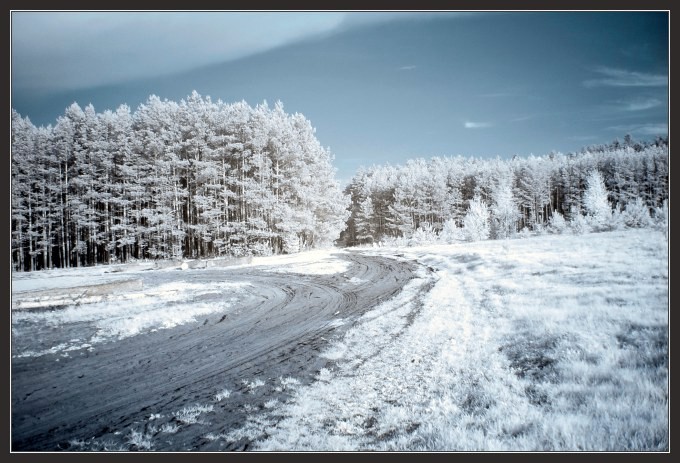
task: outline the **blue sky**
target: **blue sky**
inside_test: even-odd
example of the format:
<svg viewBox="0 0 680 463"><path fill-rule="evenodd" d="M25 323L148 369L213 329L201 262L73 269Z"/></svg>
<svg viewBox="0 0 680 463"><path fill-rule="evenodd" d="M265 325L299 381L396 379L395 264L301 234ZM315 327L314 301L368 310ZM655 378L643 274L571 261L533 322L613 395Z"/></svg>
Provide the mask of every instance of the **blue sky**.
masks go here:
<svg viewBox="0 0 680 463"><path fill-rule="evenodd" d="M555 150L566 152L592 143L605 143L630 132L637 140L668 134L668 16L662 12L513 12L455 13L313 12L55 13L13 12L12 17L12 107L38 125L52 124L74 100L82 106L92 103L99 112L126 103L134 109L152 94L177 101L194 91L230 102L244 100L251 104L281 100L287 112L302 112L317 129L317 138L334 153L339 178L346 182L361 164L403 163L410 158L460 154L484 157L542 154Z"/></svg>

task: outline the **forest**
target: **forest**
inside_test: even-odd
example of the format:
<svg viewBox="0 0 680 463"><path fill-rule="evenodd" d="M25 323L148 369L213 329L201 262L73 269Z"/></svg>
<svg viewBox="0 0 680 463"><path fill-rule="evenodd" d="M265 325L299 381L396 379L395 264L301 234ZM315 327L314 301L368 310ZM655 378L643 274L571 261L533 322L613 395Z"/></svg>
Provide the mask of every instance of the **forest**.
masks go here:
<svg viewBox="0 0 680 463"><path fill-rule="evenodd" d="M347 245L374 244L387 241L396 243L467 240L508 238L520 233L562 232L568 227L578 232L648 226L654 218L660 220L667 214L669 190L669 158L668 139L659 137L649 142L638 142L627 134L621 143L618 139L609 144L589 146L573 153L552 152L543 156L514 157L508 160L456 156L409 160L405 165L382 165L360 170L353 178L345 192L351 196L351 216L341 238Z"/></svg>
<svg viewBox="0 0 680 463"><path fill-rule="evenodd" d="M229 104L193 93L178 103L152 96L133 113L127 105L97 114L91 104L83 109L74 102L53 126L37 127L13 110L11 128L11 154L12 257L14 269L20 271L85 266L142 259L197 258L226 255L239 256L291 252L332 243L346 225L348 202L336 180L330 152L319 144L310 122L301 114L286 114L280 101L271 109L266 102L253 108L244 102Z"/></svg>
<svg viewBox="0 0 680 463"><path fill-rule="evenodd" d="M403 165L362 167L343 192L336 178L331 152L320 145L310 122L301 113L287 114L279 101L271 108L265 103L252 107L244 102L229 104L193 93L178 103L152 96L133 113L127 105L97 113L91 104L83 109L74 102L53 125L37 127L13 109L11 129L11 240L13 269L19 271L75 267L143 259L180 259L291 253L335 243L350 246L390 241L400 244L416 241L497 239L570 227L577 231L647 226L655 218L668 215L669 177L668 138L639 143L629 135L608 145L593 145L571 154L556 153L507 160L456 156L412 160Z"/></svg>

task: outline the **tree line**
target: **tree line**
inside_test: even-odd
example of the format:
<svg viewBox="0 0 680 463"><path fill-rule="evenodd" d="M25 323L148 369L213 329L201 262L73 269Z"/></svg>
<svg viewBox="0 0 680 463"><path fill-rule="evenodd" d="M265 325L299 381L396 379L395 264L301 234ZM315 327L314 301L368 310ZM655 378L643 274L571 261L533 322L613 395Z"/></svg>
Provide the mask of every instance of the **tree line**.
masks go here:
<svg viewBox="0 0 680 463"><path fill-rule="evenodd" d="M226 255L238 256L293 252L334 242L345 225L349 200L336 180L331 153L319 144L313 127L301 113L286 114L280 101L271 108L266 103L252 107L244 102L229 104L193 93L178 103L152 96L133 113L127 105L97 113L91 104L83 109L74 102L53 125L37 127L12 109L11 131L11 241L13 269L20 271L73 267L141 259L196 258Z"/></svg>
<svg viewBox="0 0 680 463"><path fill-rule="evenodd" d="M578 152L502 160L458 156L410 160L404 165L386 165L360 169L343 192L335 178L332 154L317 141L313 126L302 114L286 114L282 104L250 106L244 102L229 104L193 93L178 103L152 96L133 113L127 105L98 114L90 104L83 109L74 102L53 126L37 127L12 109L11 142L12 263L20 271L83 266L140 259L194 258L289 253L337 242L349 246L391 240L427 239L436 235L450 242L452 237L469 239L506 238L521 232L562 229L568 221L573 229L606 228L605 222L641 226L665 204L669 194L668 139L658 137L652 142L637 142L629 135L610 144L589 146Z"/></svg>
<svg viewBox="0 0 680 463"><path fill-rule="evenodd" d="M637 142L627 134L622 143L618 139L607 145L594 145L573 153L566 154L555 152L542 156L516 157L510 160L457 157L434 157L429 160L419 159L410 160L404 165L384 165L361 169L352 179L345 191L351 198L351 215L341 240L349 246L399 240L418 239L428 236L461 236L461 229L466 228L467 239L506 238L521 232L540 232L550 225L557 230L565 220L579 229L588 226L604 230L602 205L610 211L607 221L612 226L627 221L634 226L662 209L669 195L669 154L668 139L659 137L649 142ZM598 194L596 203L590 198Z"/></svg>

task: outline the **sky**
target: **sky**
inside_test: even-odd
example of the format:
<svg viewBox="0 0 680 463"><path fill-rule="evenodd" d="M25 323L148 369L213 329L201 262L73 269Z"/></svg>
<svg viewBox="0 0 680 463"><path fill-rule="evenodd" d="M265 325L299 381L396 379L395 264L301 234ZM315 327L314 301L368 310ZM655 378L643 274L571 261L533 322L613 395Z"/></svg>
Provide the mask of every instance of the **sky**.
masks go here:
<svg viewBox="0 0 680 463"><path fill-rule="evenodd" d="M402 164L411 158L439 156L513 157L572 151L586 145L609 142L628 133L640 141L668 134L668 16L666 12L115 12L13 12L12 16L12 107L38 125L54 124L70 103L93 104L98 113L127 103L133 110L154 94L177 102L192 92L229 102L245 100L251 105L281 101L287 113L300 112L311 121L319 141L333 153L340 181L347 182L361 165Z"/></svg>

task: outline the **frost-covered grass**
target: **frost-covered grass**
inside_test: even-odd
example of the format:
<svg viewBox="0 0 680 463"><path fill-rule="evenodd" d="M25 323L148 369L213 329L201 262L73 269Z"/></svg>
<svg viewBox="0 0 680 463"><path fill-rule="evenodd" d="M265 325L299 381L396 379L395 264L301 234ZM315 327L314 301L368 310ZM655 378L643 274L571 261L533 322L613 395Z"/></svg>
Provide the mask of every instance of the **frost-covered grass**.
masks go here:
<svg viewBox="0 0 680 463"><path fill-rule="evenodd" d="M232 392L228 389L223 389L223 390L217 393L214 398L218 402L230 397L231 393Z"/></svg>
<svg viewBox="0 0 680 463"><path fill-rule="evenodd" d="M214 409L213 405L202 405L199 404L187 407L174 413L175 418L181 423L186 424L190 424L203 423L198 417L204 413L208 413L213 411Z"/></svg>
<svg viewBox="0 0 680 463"><path fill-rule="evenodd" d="M275 389L277 392L281 392L285 391L292 390L299 386L300 382L298 379L291 377L279 377L279 381L280 385L276 386Z"/></svg>
<svg viewBox="0 0 680 463"><path fill-rule="evenodd" d="M448 450L667 451L669 447L668 382L668 244L663 233L647 229L574 236L545 236L526 239L373 251L385 255L398 253L435 269L436 283L420 302L412 299L427 277L412 281L399 296L365 315L342 339L323 354L337 362L335 367L321 371L313 385L297 388L291 401L276 408L274 414L286 416L282 421L256 416L229 436L257 438L257 450ZM419 314L409 322L409 314L421 303Z"/></svg>
<svg viewBox="0 0 680 463"><path fill-rule="evenodd" d="M149 435L132 429L127 441L128 444L135 447L139 450L152 450L152 437Z"/></svg>
<svg viewBox="0 0 680 463"><path fill-rule="evenodd" d="M175 433L180 429L179 426L173 423L164 423L158 431L162 433L173 434Z"/></svg>
<svg viewBox="0 0 680 463"><path fill-rule="evenodd" d="M252 381L242 380L242 384L244 385L248 392L252 392L257 388L265 385L265 382L262 380L257 378Z"/></svg>

